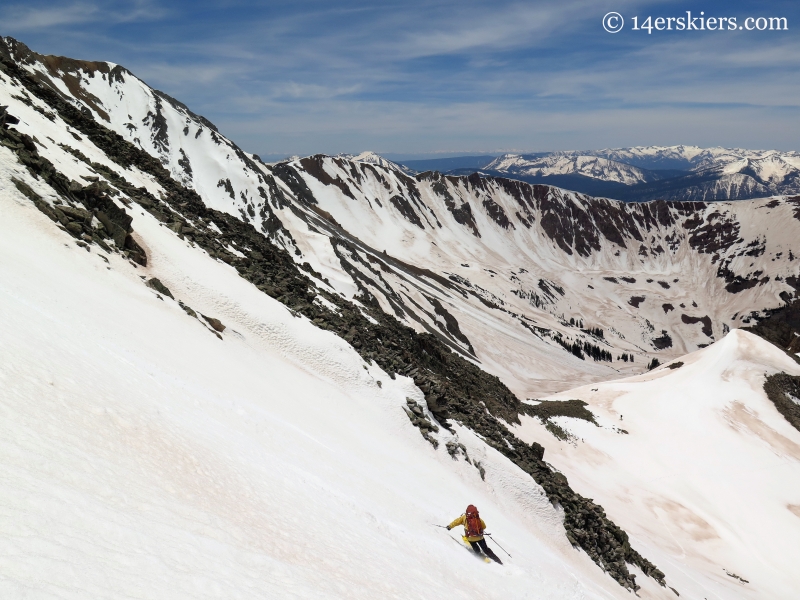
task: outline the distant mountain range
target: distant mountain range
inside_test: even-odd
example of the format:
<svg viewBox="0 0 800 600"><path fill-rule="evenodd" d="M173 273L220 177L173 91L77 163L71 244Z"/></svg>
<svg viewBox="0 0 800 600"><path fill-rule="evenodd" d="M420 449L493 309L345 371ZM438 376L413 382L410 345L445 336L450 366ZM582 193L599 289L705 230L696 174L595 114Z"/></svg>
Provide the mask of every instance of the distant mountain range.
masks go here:
<svg viewBox="0 0 800 600"><path fill-rule="evenodd" d="M800 194L800 153L793 151L788 152L722 148L703 148L679 145L666 147L662 146L524 154L506 154L480 162L489 157L463 157L430 161L407 161L404 166L416 170L439 170L450 175L468 175L476 171L484 175L509 177L527 182L551 185L583 193L627 201L645 201L658 199L703 201L720 200L735 200L770 196L776 194ZM447 167L452 160L453 168L437 169L433 163Z"/></svg>

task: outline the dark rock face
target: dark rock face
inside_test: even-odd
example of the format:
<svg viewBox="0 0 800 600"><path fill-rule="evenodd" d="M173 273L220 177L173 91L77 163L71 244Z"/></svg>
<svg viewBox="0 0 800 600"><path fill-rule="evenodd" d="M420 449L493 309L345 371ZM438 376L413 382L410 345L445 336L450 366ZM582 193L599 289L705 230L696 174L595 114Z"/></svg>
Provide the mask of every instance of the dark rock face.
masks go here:
<svg viewBox="0 0 800 600"><path fill-rule="evenodd" d="M483 201L483 205L487 213L501 228L505 229L514 228L513 224L509 220L505 212L502 207L490 198L487 198Z"/></svg>
<svg viewBox="0 0 800 600"><path fill-rule="evenodd" d="M778 309L754 326L743 328L743 330L759 336L774 344L783 350L796 361L800 363L800 359L796 355L800 350L800 299L795 299Z"/></svg>
<svg viewBox="0 0 800 600"><path fill-rule="evenodd" d="M174 297L171 292L158 278L152 278L147 281L147 285L155 290L160 293L164 295L174 299Z"/></svg>
<svg viewBox="0 0 800 600"><path fill-rule="evenodd" d="M220 333L224 332L226 328L221 322L221 321L215 318L207 316L201 313L201 315L206 322L216 331Z"/></svg>
<svg viewBox="0 0 800 600"><path fill-rule="evenodd" d="M412 399L408 398L406 400L407 405L404 409L412 424L419 429L422 435L434 448L438 448L439 442L429 433L439 431L439 427L431 422L425 415L423 407ZM466 450L464 452L466 456Z"/></svg>
<svg viewBox="0 0 800 600"><path fill-rule="evenodd" d="M425 180L432 181L432 188L434 192L444 199L445 205L451 213L457 223L469 227L474 236L481 237L474 219L470 205L464 202L458 209L456 206L455 200L447 187L445 178L442 177L440 173L434 171L421 174L416 178L419 180Z"/></svg>
<svg viewBox="0 0 800 600"><path fill-rule="evenodd" d="M456 222L469 227L472 232L475 236L480 238L481 236L476 224L472 213L471 206L467 203L463 203L460 207L450 209Z"/></svg>
<svg viewBox="0 0 800 600"><path fill-rule="evenodd" d="M682 313L681 318L682 322L686 324L691 324L702 323L703 325L701 330L705 335L709 337L713 337L713 333L711 320L709 316L699 317L692 317Z"/></svg>
<svg viewBox="0 0 800 600"><path fill-rule="evenodd" d="M714 212L707 217L706 223L702 222L697 215L684 222L684 226L689 232L689 244L699 252L709 254L714 254L726 249L739 240L740 228L739 223L724 216L718 212Z"/></svg>
<svg viewBox="0 0 800 600"><path fill-rule="evenodd" d="M302 159L300 162L306 172L318 179L322 183L328 185L333 185L339 188L345 196L355 199L355 197L347 184L337 175L335 179L330 176L325 170L323 166L323 162L325 158L322 154Z"/></svg>
<svg viewBox="0 0 800 600"><path fill-rule="evenodd" d="M230 179L220 179L216 186L219 188L223 188L228 194L232 200L236 199L234 191Z"/></svg>
<svg viewBox="0 0 800 600"><path fill-rule="evenodd" d="M633 590L639 589L634 576L628 571L627 563L636 565L664 586L664 574L631 547L627 534L608 518L601 506L573 491L566 478L543 462L544 447L526 443L514 436L500 420L518 424L522 404L500 380L451 350L443 340L432 334L420 334L382 312L371 294L363 287L360 300L364 309L317 288L283 248L277 246L247 222L206 207L197 193L174 180L159 161L104 127L17 66L0 47L0 60L6 73L20 81L28 91L45 101L68 123L123 168L134 166L154 177L166 192L162 200L134 187L116 173L100 165L92 165L126 195L163 222L180 225L181 234L208 252L212 256L233 266L241 276L297 313L346 339L366 361L374 360L387 373L411 376L437 421L446 428L449 420L457 420L480 435L490 445L531 476L543 489L552 503L564 509L566 535L572 544L580 547L619 584ZM56 190L74 198L66 179L43 159L36 173L49 173L46 181ZM284 172L303 202L313 203L313 197L293 175L292 167L272 170ZM313 302L318 295L339 307L339 313L328 311ZM244 259L228 252L228 246L246 250ZM546 186L534 186L533 197L548 192ZM366 310L378 324L371 323L360 311ZM579 241L577 247L586 252L588 242ZM558 227L570 228L556 216ZM414 180L407 178L406 186L413 186ZM86 211L94 208L86 199ZM310 160L311 169L320 161ZM484 185L478 177L475 186ZM220 231L210 228L212 221ZM81 195L96 197L81 190Z"/></svg>
<svg viewBox="0 0 800 600"><path fill-rule="evenodd" d="M793 205L794 209L794 217L800 221L800 196L795 196L787 199L787 202Z"/></svg>
<svg viewBox="0 0 800 600"><path fill-rule="evenodd" d="M540 418L544 421L553 417L562 416L580 419L590 422L597 425L594 414L585 407L589 405L581 400L567 400L565 401L542 401L538 404L534 405L526 404L522 404L522 412L531 416Z"/></svg>
<svg viewBox="0 0 800 600"><path fill-rule="evenodd" d="M0 127L4 128L8 125L13 125L19 123L19 119L12 115L7 112L7 106L0 106Z"/></svg>
<svg viewBox="0 0 800 600"><path fill-rule="evenodd" d="M155 95L155 113L149 111L143 120L143 124L149 126L152 132L151 137L155 147L160 151L164 153L169 152L169 131L167 122L162 110L162 99L157 95Z"/></svg>
<svg viewBox="0 0 800 600"><path fill-rule="evenodd" d="M750 289L760 284L764 284L768 281L768 277L759 279L760 272L753 273L754 277L746 278L729 270L726 263L723 263L718 270L717 276L724 279L726 282L725 290L731 293L735 294L745 290Z"/></svg>
<svg viewBox="0 0 800 600"><path fill-rule="evenodd" d="M405 197L396 194L390 197L390 202L400 213L406 219L421 229L425 229L419 216Z"/></svg>
<svg viewBox="0 0 800 600"><path fill-rule="evenodd" d="M673 342L667 331L662 331L662 335L652 340L653 345L656 349L660 350L672 347Z"/></svg>
<svg viewBox="0 0 800 600"><path fill-rule="evenodd" d="M555 242L562 251L569 255L573 255L573 245L575 241L575 230L572 220L576 215L562 213L560 206L548 200L542 200L541 205L542 210L540 222L543 230L549 238ZM576 249L579 255L589 257L591 250L599 250L596 236L578 237L579 245ZM589 233L585 231L579 233Z"/></svg>
<svg viewBox="0 0 800 600"><path fill-rule="evenodd" d="M629 299L628 304L629 304L635 308L639 308L642 302L646 301L646 297L642 296L634 296Z"/></svg>
<svg viewBox="0 0 800 600"><path fill-rule="evenodd" d="M471 354L475 354L474 350L468 338L463 334L455 317L445 309L439 301L432 297L426 297L429 303L433 306L436 313L438 315L445 321L446 328L449 333L464 343L468 347Z"/></svg>
<svg viewBox="0 0 800 600"><path fill-rule="evenodd" d="M791 376L785 373L778 373L767 377L765 382L764 389L768 397L775 405L777 409L786 419L791 425L800 431L800 377L796 376Z"/></svg>
<svg viewBox="0 0 800 600"><path fill-rule="evenodd" d="M629 241L644 242L641 231L648 232L659 227L667 227L676 224L679 217L689 214L705 207L703 203L671 202L656 201L644 204L625 204L598 198L581 197L582 206L578 206L559 190L541 185L530 185L531 207L541 214L541 226L546 235L551 239L567 254L572 254L573 250L583 257L588 257L592 252L600 250L602 238L622 248L627 248ZM486 178L500 186L505 186L498 178ZM657 248L656 253L664 251Z"/></svg>
<svg viewBox="0 0 800 600"><path fill-rule="evenodd" d="M285 163L280 163L272 167L273 174L278 177L287 184L297 199L309 205L316 205L317 202L310 189L302 178L293 167Z"/></svg>
<svg viewBox="0 0 800 600"><path fill-rule="evenodd" d="M182 301L178 300L179 305L190 317L197 318L197 314L193 309L182 302Z"/></svg>

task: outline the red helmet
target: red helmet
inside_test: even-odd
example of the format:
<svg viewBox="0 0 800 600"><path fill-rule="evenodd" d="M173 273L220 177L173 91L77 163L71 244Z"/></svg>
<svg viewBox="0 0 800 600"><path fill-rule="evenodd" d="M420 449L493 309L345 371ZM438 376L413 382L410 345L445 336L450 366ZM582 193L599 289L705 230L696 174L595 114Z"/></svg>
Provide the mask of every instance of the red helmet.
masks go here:
<svg viewBox="0 0 800 600"><path fill-rule="evenodd" d="M478 509L473 505L469 505L466 510L466 514L471 514L475 513L476 514L478 513Z"/></svg>

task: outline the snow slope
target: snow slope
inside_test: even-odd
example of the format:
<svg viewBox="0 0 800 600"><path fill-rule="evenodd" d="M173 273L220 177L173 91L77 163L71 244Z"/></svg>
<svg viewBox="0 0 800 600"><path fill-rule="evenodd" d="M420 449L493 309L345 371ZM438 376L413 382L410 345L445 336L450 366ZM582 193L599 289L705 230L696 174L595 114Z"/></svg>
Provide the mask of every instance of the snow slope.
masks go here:
<svg viewBox="0 0 800 600"><path fill-rule="evenodd" d="M747 332L735 330L710 347L680 358L683 365L671 370L668 365L640 376L573 389L551 399L583 399L597 416L600 427L576 419L557 417L558 424L575 436L572 442L557 442L535 418L525 417L515 432L525 440L546 443L552 450L548 460L615 514L663 568L674 575L674 586L691 598L794 598L800 583L796 566L800 551L795 541L800 535L800 434L778 412L763 392L764 376L778 372L800 375L800 366L775 346ZM747 584L725 572L744 578Z"/></svg>
<svg viewBox="0 0 800 600"><path fill-rule="evenodd" d="M8 182L12 176L45 191L19 164L7 148L0 149L0 362L0 545L0 596L10 598L362 598L389 597L440 598L618 598L628 594L564 539L559 516L530 478L465 430L460 438L487 468L485 484L475 468L431 447L411 425L401 408L407 397L421 399L421 393L407 377L392 378L365 363L342 339L298 317L239 277L235 270L187 243L143 210L133 211L135 230L150 259L148 268L136 267L117 255L78 247ZM446 523L474 502L513 558L503 567L479 563L432 523ZM227 325L221 340L172 300L143 285L142 277L158 276L178 299ZM643 580L642 597L667 598L663 589Z"/></svg>

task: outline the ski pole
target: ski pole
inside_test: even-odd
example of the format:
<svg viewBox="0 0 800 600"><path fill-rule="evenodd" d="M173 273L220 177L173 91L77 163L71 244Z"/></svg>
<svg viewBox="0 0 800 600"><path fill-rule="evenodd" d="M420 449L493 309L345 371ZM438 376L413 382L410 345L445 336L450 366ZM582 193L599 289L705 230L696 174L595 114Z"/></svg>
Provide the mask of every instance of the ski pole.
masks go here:
<svg viewBox="0 0 800 600"><path fill-rule="evenodd" d="M491 538L493 542L497 544L503 551L505 553L510 557L508 558L513 558L493 537L487 534L485 534L486 536Z"/></svg>
<svg viewBox="0 0 800 600"><path fill-rule="evenodd" d="M449 540L450 539L456 543L460 546L462 545L455 539L452 536L448 535ZM447 527L435 524L431 524L436 527L446 529L447 531Z"/></svg>

